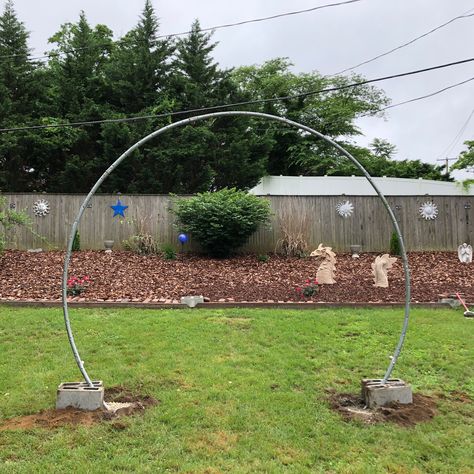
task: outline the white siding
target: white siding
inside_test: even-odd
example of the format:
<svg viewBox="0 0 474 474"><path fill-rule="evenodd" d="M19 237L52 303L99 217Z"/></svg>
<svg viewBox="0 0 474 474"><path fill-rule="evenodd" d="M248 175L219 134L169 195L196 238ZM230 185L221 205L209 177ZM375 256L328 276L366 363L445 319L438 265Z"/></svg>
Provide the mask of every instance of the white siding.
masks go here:
<svg viewBox="0 0 474 474"><path fill-rule="evenodd" d="M312 177L294 176L265 176L259 184L250 190L251 194L262 195L270 195L329 196L352 195L367 196L376 195L376 192L365 177L355 176L351 177L335 176ZM429 180L382 177L372 179L385 196L421 196L425 195L436 196L470 196L474 195L474 185L467 191L458 183Z"/></svg>

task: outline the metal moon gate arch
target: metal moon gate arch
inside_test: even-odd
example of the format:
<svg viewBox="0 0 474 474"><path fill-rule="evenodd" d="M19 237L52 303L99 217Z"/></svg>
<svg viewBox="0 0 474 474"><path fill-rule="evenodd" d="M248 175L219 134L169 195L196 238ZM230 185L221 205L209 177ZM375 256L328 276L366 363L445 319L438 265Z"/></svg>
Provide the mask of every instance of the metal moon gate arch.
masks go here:
<svg viewBox="0 0 474 474"><path fill-rule="evenodd" d="M122 161L134 151L150 140L172 129L206 119L227 116L244 116L262 118L280 122L295 127L327 142L338 150L351 161L363 174L377 193L388 213L399 240L405 277L405 309L404 320L399 340L383 379L381 383L385 384L389 378L400 354L404 343L408 326L410 309L410 275L407 256L403 239L397 220L385 197L374 182L369 174L356 158L330 138L311 128L291 120L277 116L258 112L240 111L226 111L194 116L163 127L151 133L136 143L127 150L105 171L92 188L82 204L72 227L67 246L62 279L62 299L65 324L70 345L79 369L88 385L92 388L93 384L85 368L75 343L68 312L67 293L67 286L68 272L74 236L84 212L92 197L103 182Z"/></svg>

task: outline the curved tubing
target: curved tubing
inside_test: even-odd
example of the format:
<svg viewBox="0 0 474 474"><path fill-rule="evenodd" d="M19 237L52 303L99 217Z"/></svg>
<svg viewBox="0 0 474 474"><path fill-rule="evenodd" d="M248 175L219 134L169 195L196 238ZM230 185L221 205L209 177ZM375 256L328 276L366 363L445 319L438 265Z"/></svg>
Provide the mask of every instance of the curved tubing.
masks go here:
<svg viewBox="0 0 474 474"><path fill-rule="evenodd" d="M410 275L407 256L403 239L397 220L385 197L374 182L369 174L356 158L330 138L311 128L285 118L263 113L243 111L224 111L190 117L163 127L151 133L136 143L127 150L105 171L92 188L82 204L72 227L68 242L64 265L62 284L62 299L65 324L69 342L79 369L88 385L92 388L93 384L80 357L73 335L68 313L67 294L67 281L69 264L71 256L74 236L87 205L101 184L119 165L130 154L148 141L172 129L195 122L211 118L227 116L245 116L269 119L289 125L305 131L316 137L324 140L337 149L357 167L367 179L381 200L388 213L400 243L402 260L405 276L405 315L401 333L390 363L385 373L382 383L386 383L390 376L401 352L408 327L410 308Z"/></svg>

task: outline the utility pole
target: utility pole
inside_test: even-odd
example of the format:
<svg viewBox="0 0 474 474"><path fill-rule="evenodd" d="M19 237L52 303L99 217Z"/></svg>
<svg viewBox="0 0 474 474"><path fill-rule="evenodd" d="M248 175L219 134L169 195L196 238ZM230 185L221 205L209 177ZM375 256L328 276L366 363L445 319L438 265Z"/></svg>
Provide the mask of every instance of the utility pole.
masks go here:
<svg viewBox="0 0 474 474"><path fill-rule="evenodd" d="M450 174L449 173L449 161L454 161L458 159L456 158L449 158L447 157L443 159L438 159L435 161L444 161L446 166L446 175Z"/></svg>

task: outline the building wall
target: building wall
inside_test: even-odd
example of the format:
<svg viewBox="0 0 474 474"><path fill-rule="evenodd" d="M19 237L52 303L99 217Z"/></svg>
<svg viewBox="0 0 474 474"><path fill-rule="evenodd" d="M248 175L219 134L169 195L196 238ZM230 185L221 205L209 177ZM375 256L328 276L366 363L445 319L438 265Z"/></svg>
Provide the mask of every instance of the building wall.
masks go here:
<svg viewBox="0 0 474 474"><path fill-rule="evenodd" d="M364 251L378 252L388 250L392 229L388 214L377 196L263 196L271 202L273 213L271 227L260 229L249 241L243 250L258 253L274 252L282 236L281 222L290 227L294 233L300 229L311 250L320 243L331 246L338 251L348 251L351 244L361 244ZM454 250L463 242L474 243L474 196L388 196L387 199L399 222L408 250ZM120 242L136 233L140 226L162 242L178 244L177 238L178 230L174 224L174 216L169 212L172 202L170 196L156 195L120 195L121 202L129 207L124 211L126 218L113 217L113 210L109 207L117 202L117 195L96 195L92 199L90 208L86 209L79 227L82 249L104 249L103 240L115 240L115 248L119 248ZM34 233L41 235L43 240L24 228L15 234L12 248L48 248L47 243L58 249L64 249L72 225L85 195L21 194L6 194L7 205L14 204L17 209L23 209L31 216ZM425 201L432 201L438 206L438 217L431 221L423 220L418 209ZM336 210L337 204L348 199L355 206L352 215L347 218L341 217ZM40 199L48 200L50 212L44 217L34 216L33 204ZM192 250L198 249L191 240L185 249Z"/></svg>
<svg viewBox="0 0 474 474"><path fill-rule="evenodd" d="M257 195L276 195L325 196L344 195L373 196L377 195L374 189L365 177L357 176L264 176L259 184L249 191ZM460 183L420 179L413 179L386 177L377 177L372 179L381 192L388 196L421 196L427 194L431 196L437 195L442 196L459 195L474 196L474 185L465 190Z"/></svg>

